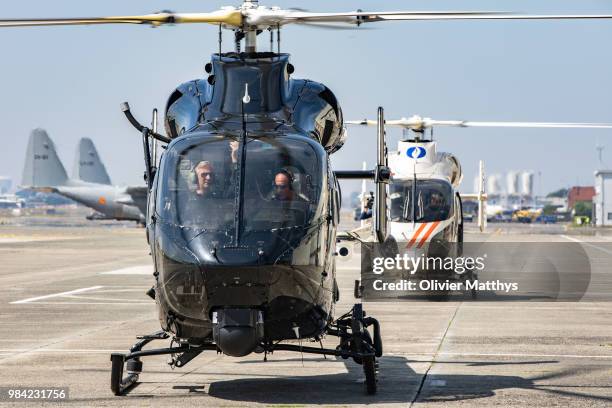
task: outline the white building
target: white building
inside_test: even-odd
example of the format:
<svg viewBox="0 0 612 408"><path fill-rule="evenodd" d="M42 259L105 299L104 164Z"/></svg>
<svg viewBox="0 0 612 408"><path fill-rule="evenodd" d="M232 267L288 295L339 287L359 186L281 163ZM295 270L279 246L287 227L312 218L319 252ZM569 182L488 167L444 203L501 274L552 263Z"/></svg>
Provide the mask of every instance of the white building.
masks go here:
<svg viewBox="0 0 612 408"><path fill-rule="evenodd" d="M599 170L595 172L595 196L593 197L595 225L598 226L612 226L612 170Z"/></svg>

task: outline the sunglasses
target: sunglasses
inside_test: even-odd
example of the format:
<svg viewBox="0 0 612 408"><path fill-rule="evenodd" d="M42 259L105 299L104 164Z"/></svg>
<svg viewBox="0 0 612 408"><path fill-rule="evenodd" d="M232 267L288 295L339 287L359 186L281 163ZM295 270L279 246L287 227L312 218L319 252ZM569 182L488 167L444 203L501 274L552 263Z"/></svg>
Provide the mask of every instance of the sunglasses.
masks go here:
<svg viewBox="0 0 612 408"><path fill-rule="evenodd" d="M275 185L275 189L278 190L285 190L289 188L289 186L287 185Z"/></svg>
<svg viewBox="0 0 612 408"><path fill-rule="evenodd" d="M211 178L215 175L213 173L207 172L202 172L204 173L199 173L199 176L204 178L208 177L212 177Z"/></svg>

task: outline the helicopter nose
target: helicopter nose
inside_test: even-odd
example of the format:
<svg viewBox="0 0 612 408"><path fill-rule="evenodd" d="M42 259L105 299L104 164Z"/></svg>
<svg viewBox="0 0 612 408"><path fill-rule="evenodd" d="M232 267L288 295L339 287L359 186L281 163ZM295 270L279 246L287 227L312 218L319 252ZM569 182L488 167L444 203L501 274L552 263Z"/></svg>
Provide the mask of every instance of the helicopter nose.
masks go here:
<svg viewBox="0 0 612 408"><path fill-rule="evenodd" d="M262 311L254 309L237 309L227 308L217 310L212 313L213 332L214 341L223 352L225 354L236 357L241 357L249 354L257 348L264 336L264 323Z"/></svg>

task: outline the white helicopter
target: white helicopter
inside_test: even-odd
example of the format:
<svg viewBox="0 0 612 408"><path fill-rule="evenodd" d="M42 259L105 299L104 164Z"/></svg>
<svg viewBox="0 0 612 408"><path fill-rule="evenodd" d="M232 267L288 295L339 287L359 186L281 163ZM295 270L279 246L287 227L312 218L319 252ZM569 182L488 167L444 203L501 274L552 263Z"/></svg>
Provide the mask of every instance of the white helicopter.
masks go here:
<svg viewBox="0 0 612 408"><path fill-rule="evenodd" d="M385 131L378 121L387 126L397 126L414 133L399 141L396 151L388 152L387 157L390 176L389 190L377 190L372 210L373 218L371 225L362 223L359 228L339 235L339 241L344 242L338 251L339 257L347 259L352 252L347 242L373 243L381 222L385 222L389 237L381 251L387 256L407 254L412 257L456 258L463 255L464 248L463 241L464 225L462 202L468 199L478 201L478 225L481 232L485 229L487 220L484 163L479 161L478 191L472 194L460 194L458 190L463 177L460 162L454 154L438 151L432 132L427 137L426 130L438 126L473 127L554 128L589 128L612 129L612 124L600 123L505 122L486 122L435 120L416 115L408 118L375 121L367 120L345 122L354 125L378 125L379 133ZM413 278L462 281L478 279L477 271L472 268L457 270L421 268L412 272ZM444 299L450 294L448 289L425 292L427 298ZM365 286L361 281L355 281L355 297L362 297ZM405 272L400 272L394 278L405 278ZM471 290L472 299L476 297L476 290ZM369 248L366 257L374 255Z"/></svg>
<svg viewBox="0 0 612 408"><path fill-rule="evenodd" d="M612 124L606 123L508 122L482 122L459 120L437 120L416 115L396 120L384 120L385 127L394 126L413 131L413 135L398 142L397 150L388 153L388 162L391 173L391 181L389 185L389 196L390 200L388 222L389 235L398 242L405 242L406 249L423 247L433 240L448 242L463 242L463 226L462 201L469 199L478 201L478 216L477 220L480 231L484 231L487 220L484 163L480 160L478 191L472 194L460 194L458 190L463 177L460 162L454 154L438 151L437 142L433 140L433 131L428 138L426 130L438 126L471 127L540 128L588 128L611 129ZM378 122L365 119L358 121L347 121L346 124L375 126ZM364 231L355 230L354 233L362 239Z"/></svg>

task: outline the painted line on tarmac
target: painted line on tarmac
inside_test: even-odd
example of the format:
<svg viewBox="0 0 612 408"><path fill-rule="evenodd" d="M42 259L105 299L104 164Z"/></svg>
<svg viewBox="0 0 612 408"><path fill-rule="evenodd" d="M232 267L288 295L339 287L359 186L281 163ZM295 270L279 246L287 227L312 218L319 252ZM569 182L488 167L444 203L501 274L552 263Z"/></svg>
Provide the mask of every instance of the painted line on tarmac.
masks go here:
<svg viewBox="0 0 612 408"><path fill-rule="evenodd" d="M150 306L153 304L149 301L145 302L60 302L62 301L54 302L40 302L35 302L27 304L38 305L69 305L73 306L86 305L109 305L113 306L140 305L145 305Z"/></svg>
<svg viewBox="0 0 612 408"><path fill-rule="evenodd" d="M67 295L66 298L79 300L80 299L88 301L108 302L131 303L142 303L151 304L150 300L146 301L139 299L134 299L112 298L99 297L85 296L71 295ZM98 293L100 292L95 292Z"/></svg>
<svg viewBox="0 0 612 408"><path fill-rule="evenodd" d="M104 272L98 273L101 275L153 275L153 265L148 264L146 265L141 265L123 268Z"/></svg>
<svg viewBox="0 0 612 408"><path fill-rule="evenodd" d="M441 352L437 356L457 356L480 357L523 357L546 358L580 358L603 359L612 359L612 355L575 355L553 354L540 354L506 353L483 353ZM384 356L430 356L434 353L385 353ZM436 360L436 363L444 363L444 361Z"/></svg>
<svg viewBox="0 0 612 408"><path fill-rule="evenodd" d="M125 350L99 349L0 349L0 353L22 353L27 352L28 354L33 353L88 353L97 354L119 352L125 352Z"/></svg>
<svg viewBox="0 0 612 408"><path fill-rule="evenodd" d="M608 249L595 245L589 242L585 241L575 238L565 235L560 236L571 241L583 244L590 247L597 249L604 252L608 254L612 254L612 251Z"/></svg>
<svg viewBox="0 0 612 408"><path fill-rule="evenodd" d="M74 240L78 239L82 239L84 237L54 237L50 236L32 237L12 237L0 236L0 245L3 244L29 243L40 242L55 241Z"/></svg>
<svg viewBox="0 0 612 408"><path fill-rule="evenodd" d="M63 292L47 295L30 298L12 302L9 304L21 304L35 302L39 300L47 299L56 297L60 297L73 294L86 292L103 288L103 286L94 286L92 287L82 288L70 291Z"/></svg>

